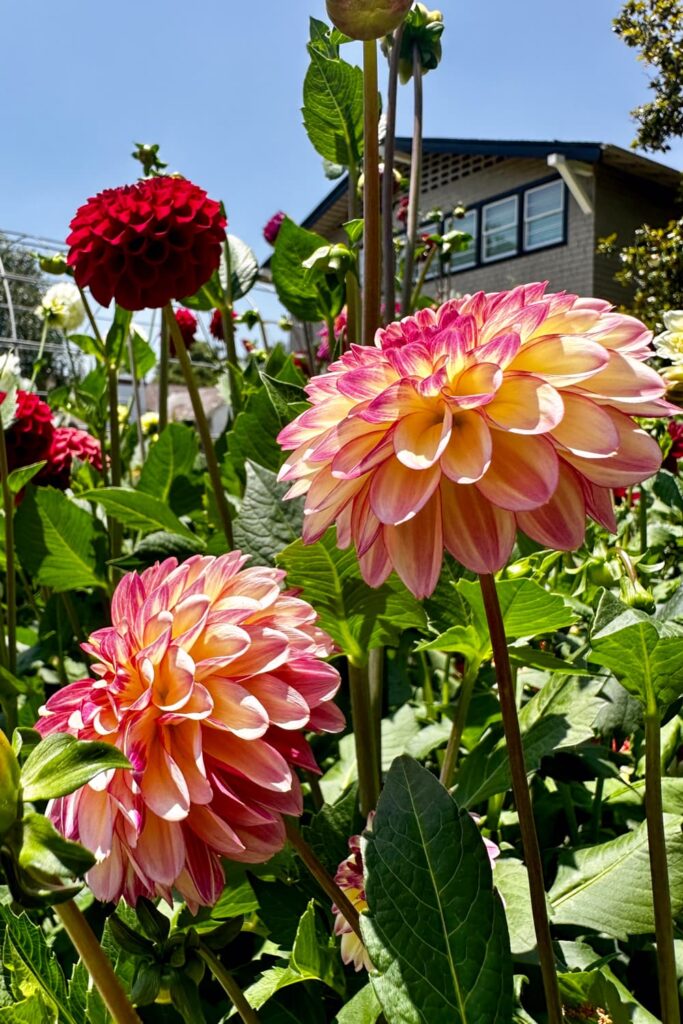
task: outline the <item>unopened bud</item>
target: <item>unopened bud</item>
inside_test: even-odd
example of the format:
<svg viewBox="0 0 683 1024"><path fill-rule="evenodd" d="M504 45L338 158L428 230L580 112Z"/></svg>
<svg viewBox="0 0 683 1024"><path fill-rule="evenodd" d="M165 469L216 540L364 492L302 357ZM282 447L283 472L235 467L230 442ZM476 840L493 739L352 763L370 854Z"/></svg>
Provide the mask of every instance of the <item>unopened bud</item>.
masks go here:
<svg viewBox="0 0 683 1024"><path fill-rule="evenodd" d="M339 30L352 39L365 40L379 39L397 28L411 7L412 0L326 0L327 12L330 19Z"/></svg>

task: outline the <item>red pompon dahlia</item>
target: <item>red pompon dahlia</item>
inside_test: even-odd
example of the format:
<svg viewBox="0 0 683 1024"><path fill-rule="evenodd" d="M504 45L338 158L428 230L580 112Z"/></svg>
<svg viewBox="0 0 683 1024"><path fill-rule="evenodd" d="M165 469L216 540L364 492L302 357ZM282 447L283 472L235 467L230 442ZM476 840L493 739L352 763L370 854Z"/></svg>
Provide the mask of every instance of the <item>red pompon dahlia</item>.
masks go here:
<svg viewBox="0 0 683 1024"><path fill-rule="evenodd" d="M70 225L68 262L80 287L88 287L96 301L107 307L113 299L127 310L162 307L172 299L180 299L193 294L208 281L220 260L221 245L225 238L226 219L218 203L208 198L206 192L186 179L162 176L139 181L135 184L106 190L91 198L78 209Z"/></svg>
<svg viewBox="0 0 683 1024"><path fill-rule="evenodd" d="M221 312L219 309L215 309L212 314L209 329L213 337L217 340L225 341L225 336L223 320ZM238 315L233 309L232 314L233 321L238 320Z"/></svg>
<svg viewBox="0 0 683 1024"><path fill-rule="evenodd" d="M51 408L34 393L19 390L16 394L17 403L15 418L5 434L9 471L48 459L53 439L54 431ZM5 398L5 392L0 392L0 405Z"/></svg>
<svg viewBox="0 0 683 1024"><path fill-rule="evenodd" d="M73 428L61 427L54 430L51 446L47 458L47 463L35 478L37 484L52 486L64 491L70 486L72 466L74 457L81 461L90 463L99 473L102 469L102 449L99 441L85 431Z"/></svg>
<svg viewBox="0 0 683 1024"><path fill-rule="evenodd" d="M280 229L287 215L283 211L279 211L268 221L263 230L263 235L265 239L270 245L274 246L276 242Z"/></svg>
<svg viewBox="0 0 683 1024"><path fill-rule="evenodd" d="M196 315L191 311L183 306L174 310L174 316L184 342L186 350L189 350L196 340L195 335L198 323ZM174 340L173 333L169 331L169 352L172 358L175 358L177 354Z"/></svg>
<svg viewBox="0 0 683 1024"><path fill-rule="evenodd" d="M262 567L242 568L247 557L236 551L219 557L195 556L179 565L174 558L121 580L112 599L112 625L94 633L83 648L95 658L93 677L70 684L48 699L37 729L44 735L60 732L112 743L125 753L134 769L107 771L73 794L52 802L48 813L65 836L79 841L95 854L98 862L86 878L98 899L137 901L140 896L171 898L175 888L193 909L215 903L225 883L221 859L256 863L269 859L286 842L282 815L300 815L303 801L295 767L319 772L304 732L335 732L343 729L344 717L332 702L340 681L337 670L323 660L332 652L332 641L316 624L316 612L304 601L282 589L283 571Z"/></svg>
<svg viewBox="0 0 683 1024"><path fill-rule="evenodd" d="M673 473L678 473L678 462L683 459L683 422L678 421L668 423L668 432L671 439L671 446L662 466Z"/></svg>
<svg viewBox="0 0 683 1024"><path fill-rule="evenodd" d="M495 573L508 560L518 529L547 547L569 551L583 543L586 514L610 530L616 530L611 488L642 482L661 466L661 449L633 418L670 415L677 408L664 401L665 381L643 361L651 356L651 332L636 319L613 312L607 302L564 294L546 294L546 284L533 284L494 294L479 293L447 302L437 311L427 309L378 331L374 347L353 347L305 388L312 406L280 432L279 443L291 452L279 475L293 484L287 496L306 495L303 539L313 543L335 522L339 546L355 545L365 580L378 587L394 568L417 598L433 593L446 549L467 568L478 573Z"/></svg>

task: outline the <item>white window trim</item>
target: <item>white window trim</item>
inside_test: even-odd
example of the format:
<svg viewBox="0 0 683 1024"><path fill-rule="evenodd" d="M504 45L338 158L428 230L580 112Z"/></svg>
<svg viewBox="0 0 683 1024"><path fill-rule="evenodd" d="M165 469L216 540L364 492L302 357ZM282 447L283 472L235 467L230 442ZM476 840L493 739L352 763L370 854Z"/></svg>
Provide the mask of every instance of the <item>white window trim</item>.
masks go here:
<svg viewBox="0 0 683 1024"><path fill-rule="evenodd" d="M561 178L553 181L525 190L524 195L523 249L525 253L563 243L564 239L565 188ZM558 214L560 215L560 237L534 244L527 241L527 225L534 222ZM558 208L534 215L528 216L528 196L533 193L559 185L560 195L560 204Z"/></svg>
<svg viewBox="0 0 683 1024"><path fill-rule="evenodd" d="M465 255L465 253L453 252L451 258L451 265L450 269L451 273L457 273L478 266L477 251L480 216L479 215L480 211L476 208L465 212L465 216L474 215L474 230L471 232L473 245L470 255L470 262L455 265L453 261L456 256ZM450 230L458 230L458 223L463 219L452 217Z"/></svg>
<svg viewBox="0 0 683 1024"><path fill-rule="evenodd" d="M490 263L520 255L518 237L516 233L514 251L507 252L490 256L486 255L486 237L498 231L514 228L517 234L519 227L519 195L515 194L482 206L481 255L481 263ZM487 211L503 204L507 204L514 200L514 220L509 223L488 231L486 227L486 217Z"/></svg>

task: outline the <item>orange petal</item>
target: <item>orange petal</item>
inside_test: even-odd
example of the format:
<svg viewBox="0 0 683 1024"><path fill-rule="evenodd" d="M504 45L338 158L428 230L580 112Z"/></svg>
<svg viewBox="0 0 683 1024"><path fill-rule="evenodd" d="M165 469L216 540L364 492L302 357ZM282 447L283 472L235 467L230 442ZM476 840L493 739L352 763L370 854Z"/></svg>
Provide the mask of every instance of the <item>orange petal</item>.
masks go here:
<svg viewBox="0 0 683 1024"><path fill-rule="evenodd" d="M381 523L397 525L415 517L429 500L437 486L441 475L440 466L436 464L425 470L411 470L393 457L375 471L370 488L370 505Z"/></svg>
<svg viewBox="0 0 683 1024"><path fill-rule="evenodd" d="M602 369L608 363L609 355L602 346L595 342L580 338L559 336L546 338L523 346L510 365L510 370L531 373L544 379L559 387L567 386L589 378Z"/></svg>
<svg viewBox="0 0 683 1024"><path fill-rule="evenodd" d="M619 434L610 417L605 410L590 399L564 391L563 396L565 408L565 417L552 431L552 437L561 445L573 453L588 458L602 458L615 454L619 444Z"/></svg>
<svg viewBox="0 0 683 1024"><path fill-rule="evenodd" d="M417 599L421 599L432 594L437 584L443 559L443 538L440 496L436 493L414 518L400 525L385 527L383 533L388 555L394 568L404 583Z"/></svg>
<svg viewBox="0 0 683 1024"><path fill-rule="evenodd" d="M519 528L531 538L547 547L560 550L571 550L580 546L584 540L586 515L584 496L578 475L565 463L561 462L558 486L550 500L544 505L531 511L517 513L516 517Z"/></svg>
<svg viewBox="0 0 683 1024"><path fill-rule="evenodd" d="M397 424L393 436L393 447L399 461L408 468L416 470L429 469L439 458L449 442L452 418L450 411L443 402L437 402L431 410L402 417Z"/></svg>
<svg viewBox="0 0 683 1024"><path fill-rule="evenodd" d="M483 417L477 411L457 411L454 417L450 440L441 457L440 463L443 473L456 483L467 484L480 479L484 474L490 465L492 448L491 433Z"/></svg>
<svg viewBox="0 0 683 1024"><path fill-rule="evenodd" d="M506 563L515 541L516 531L514 514L491 504L473 486L459 485L443 479L440 487L442 506L444 541L446 548L463 565L475 573L490 573L498 571Z"/></svg>
<svg viewBox="0 0 683 1024"><path fill-rule="evenodd" d="M522 434L548 433L562 420L564 409L562 398L553 386L539 378L525 373L508 373L492 401L486 408L486 416L503 429Z"/></svg>
<svg viewBox="0 0 683 1024"><path fill-rule="evenodd" d="M493 452L491 466L483 477L475 485L484 497L500 507L514 511L522 511L538 507L548 501L555 489L558 478L558 459L552 444L542 436L525 436L492 430Z"/></svg>

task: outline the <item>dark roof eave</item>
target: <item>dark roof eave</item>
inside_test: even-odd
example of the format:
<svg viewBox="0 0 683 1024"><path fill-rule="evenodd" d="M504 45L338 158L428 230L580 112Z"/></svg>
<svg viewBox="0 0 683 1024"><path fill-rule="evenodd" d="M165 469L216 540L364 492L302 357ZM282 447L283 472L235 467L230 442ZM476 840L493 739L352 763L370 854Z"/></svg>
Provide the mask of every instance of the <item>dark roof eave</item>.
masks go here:
<svg viewBox="0 0 683 1024"><path fill-rule="evenodd" d="M568 159L591 163L596 163L601 159L603 147L601 143L591 142L565 142L557 140L533 141L513 140L450 139L433 137L423 139L423 152L428 153L438 153L462 155L471 155L536 158L545 158L552 153L560 153ZM399 136L396 140L396 148L401 152L410 153L412 146L412 138Z"/></svg>

